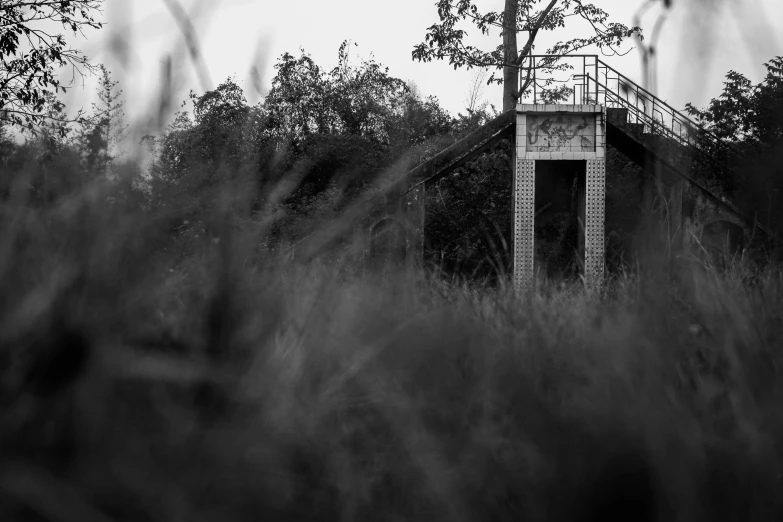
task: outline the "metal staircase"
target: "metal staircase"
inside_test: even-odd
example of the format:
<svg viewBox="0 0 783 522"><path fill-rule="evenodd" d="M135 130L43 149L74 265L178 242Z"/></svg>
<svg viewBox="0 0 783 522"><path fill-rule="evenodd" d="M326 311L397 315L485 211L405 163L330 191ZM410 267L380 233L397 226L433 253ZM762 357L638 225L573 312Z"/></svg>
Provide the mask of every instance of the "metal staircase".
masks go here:
<svg viewBox="0 0 783 522"><path fill-rule="evenodd" d="M773 233L744 214L726 198L717 194L715 189L725 189L722 180L731 179L731 171L739 165L739 154L736 148L610 66L595 55L558 56L554 55L533 55L525 58L520 69L520 86L529 85L520 102L537 104L548 103L599 104L605 106L609 141L613 134L644 149L647 157L653 158L658 167L675 174L697 188L708 198L717 203L748 224L761 230L770 237L776 237Z"/></svg>
<svg viewBox="0 0 783 522"><path fill-rule="evenodd" d="M599 75L595 82L598 93L607 109L616 109L618 117L617 124L662 156L669 159L675 166L694 177L697 181L709 183L715 180L730 179L731 170L736 166L739 155L734 147L633 82L625 76L601 61L597 59Z"/></svg>

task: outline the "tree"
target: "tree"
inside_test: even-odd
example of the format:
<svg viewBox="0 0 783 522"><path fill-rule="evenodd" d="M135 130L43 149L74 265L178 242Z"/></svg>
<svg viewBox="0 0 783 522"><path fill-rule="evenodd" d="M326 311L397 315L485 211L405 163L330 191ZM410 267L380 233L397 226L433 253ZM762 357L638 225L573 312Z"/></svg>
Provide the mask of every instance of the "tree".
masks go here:
<svg viewBox="0 0 783 522"><path fill-rule="evenodd" d="M465 100L465 108L469 116L477 112L483 111L489 104L484 98L484 89L487 78L487 73L486 69L480 69L472 78L470 84Z"/></svg>
<svg viewBox="0 0 783 522"><path fill-rule="evenodd" d="M89 181L83 168L77 151L64 136L68 132L70 125L64 112L64 106L50 91L47 95L45 116L34 132L23 128L22 136L26 139L21 144L9 143L3 163L2 174L2 185L0 189L3 199L14 199L32 208L43 208L48 207L77 192Z"/></svg>
<svg viewBox="0 0 783 522"><path fill-rule="evenodd" d="M58 24L75 35L87 27L100 28L102 24L94 19L104 0L72 0L62 1L40 0L3 0L0 4L0 119L31 130L47 118L47 107L52 95L61 90L65 92L66 88L56 74L55 68L71 65L76 75L93 68L85 55L67 45L65 35L51 32L45 23Z"/></svg>
<svg viewBox="0 0 783 522"><path fill-rule="evenodd" d="M414 86L394 100L391 109L391 114L387 116L389 144L397 151L404 152L410 147L423 144L429 139L444 135L450 132L453 126L453 118L441 107L437 98L433 96L422 97Z"/></svg>
<svg viewBox="0 0 783 522"><path fill-rule="evenodd" d="M68 148L68 142L65 137L71 130L71 122L67 118L65 111L65 106L52 92L46 92L45 97L45 109L42 119L36 130L24 129L32 142L40 150L39 161L43 164L48 163Z"/></svg>
<svg viewBox="0 0 783 522"><path fill-rule="evenodd" d="M152 174L158 184L173 190L177 193L190 193L195 196L206 189L228 181L234 181L257 172L262 148L264 122L259 107L248 107L242 90L231 77L214 89L198 96L191 91L190 96L193 107L193 118L186 112L179 112L164 134L154 142L159 148Z"/></svg>
<svg viewBox="0 0 783 522"><path fill-rule="evenodd" d="M362 60L358 65L351 65L349 55L349 41L343 41L338 52L338 64L330 73L330 100L343 130L350 134L364 136L371 139L380 140L388 137L388 130L383 123L390 113L394 100L398 99L408 90L405 82L388 74L388 67L384 67L373 59Z"/></svg>
<svg viewBox="0 0 783 522"><path fill-rule="evenodd" d="M189 129L188 154L191 160L210 171L225 167L233 171L240 169L243 163L240 152L242 150L241 143L246 136L244 132L248 115L251 109L247 104L243 91L233 78L228 78L215 89L198 96L191 92L190 97L193 104L194 119Z"/></svg>
<svg viewBox="0 0 783 522"><path fill-rule="evenodd" d="M755 85L741 73L732 70L727 73L723 91L720 96L712 100L706 109L701 110L688 103L685 110L697 119L719 137L747 147L760 148L783 140L783 55L766 62L767 75L761 83Z"/></svg>
<svg viewBox="0 0 783 522"><path fill-rule="evenodd" d="M466 67L492 68L503 71L502 80L493 73L487 83L504 83L503 112L514 109L518 99L531 86L533 76L529 67L523 85L519 86L519 73L526 57L532 54L537 37L541 31L552 31L565 27L566 19L572 17L580 18L588 24L592 33L587 38L575 38L557 43L547 50L546 54L563 56L591 46L617 54L616 48L627 38L637 35L641 36L641 29L637 27L630 28L622 24L608 22L609 14L593 5L577 0L550 0L543 9L535 9L538 0L506 0L503 12L493 12L481 13L472 0L438 0L437 5L440 22L429 27L424 42L415 46L412 52L413 59L426 62L436 59L447 59L455 68ZM484 34L488 34L493 28L501 31L502 43L491 51L485 51L464 43L467 32L457 27L458 23L468 20ZM557 59L545 61L540 67L545 71L558 69ZM528 37L521 50L517 49L517 32L528 32Z"/></svg>
<svg viewBox="0 0 783 522"><path fill-rule="evenodd" d="M287 52L282 55L274 67L278 71L272 81L272 86L264 101L264 109L269 118L269 133L274 138L287 140L296 143L304 139L312 133L330 133L336 125L334 112L328 109L328 99L329 85L324 73L318 65L302 49L301 55L297 58Z"/></svg>
<svg viewBox="0 0 783 522"><path fill-rule="evenodd" d="M339 48L337 66L327 73L323 70L303 51L298 59L286 52L275 66L277 73L272 81L272 87L264 101L264 109L269 116L269 132L276 137L291 140L296 146L312 134L346 133L380 141L388 139L389 129L387 125L394 104L406 91L407 87L403 81L388 74L388 69L371 58L352 65L349 54L349 42L344 41Z"/></svg>
<svg viewBox="0 0 783 522"><path fill-rule="evenodd" d="M118 82L111 79L111 72L102 64L97 67L100 72L100 78L97 92L99 103L92 103L93 115L81 123L81 132L76 139L78 147L83 153L88 171L92 173L102 173L108 177L112 175L114 160L125 152L118 147L127 134L128 125L124 123L124 103L121 98L124 91L117 89Z"/></svg>

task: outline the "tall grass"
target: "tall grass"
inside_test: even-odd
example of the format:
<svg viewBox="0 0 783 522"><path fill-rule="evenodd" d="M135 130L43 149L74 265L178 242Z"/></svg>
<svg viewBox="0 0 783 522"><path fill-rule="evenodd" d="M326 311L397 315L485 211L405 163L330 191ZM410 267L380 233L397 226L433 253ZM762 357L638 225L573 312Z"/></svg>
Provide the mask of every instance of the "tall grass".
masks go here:
<svg viewBox="0 0 783 522"><path fill-rule="evenodd" d="M648 270L612 278L602 293L588 293L578 286L543 285L535 295L516 295L508 285L486 290L449 285L425 274L360 275L319 261L304 265L255 253L264 231L247 221L241 230L214 216L213 236L193 242L186 257L176 257L165 235L165 216L108 205L102 188L93 186L45 210L4 203L0 227L0 520L105 520L341 520L563 520L780 520L782 515L783 431L779 369L783 344L783 277L779 268L767 267L750 286L739 268L722 274L695 264L678 266L674 273Z"/></svg>

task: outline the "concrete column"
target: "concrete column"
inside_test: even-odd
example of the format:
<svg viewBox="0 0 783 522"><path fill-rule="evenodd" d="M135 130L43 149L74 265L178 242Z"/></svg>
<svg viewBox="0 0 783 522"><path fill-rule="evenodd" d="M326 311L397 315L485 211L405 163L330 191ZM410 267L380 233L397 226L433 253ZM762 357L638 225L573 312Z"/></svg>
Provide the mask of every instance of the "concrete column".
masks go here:
<svg viewBox="0 0 783 522"><path fill-rule="evenodd" d="M602 282L604 270L605 191L605 159L587 160L586 171L585 249L585 277L589 287L598 287Z"/></svg>
<svg viewBox="0 0 783 522"><path fill-rule="evenodd" d="M535 204L535 160L529 160L518 158L514 180L515 215L514 226L514 274L515 286L517 290L529 290L533 288L535 280L534 265L534 226Z"/></svg>

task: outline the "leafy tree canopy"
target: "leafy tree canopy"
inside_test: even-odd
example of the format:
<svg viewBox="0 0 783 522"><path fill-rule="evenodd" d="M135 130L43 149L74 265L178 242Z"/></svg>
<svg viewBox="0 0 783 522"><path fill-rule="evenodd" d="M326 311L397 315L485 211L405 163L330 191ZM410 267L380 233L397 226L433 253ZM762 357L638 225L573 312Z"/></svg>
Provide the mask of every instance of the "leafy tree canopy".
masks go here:
<svg viewBox="0 0 783 522"><path fill-rule="evenodd" d="M82 33L85 27L100 28L102 24L95 19L104 0L74 0L60 1L38 0L3 0L0 4L0 120L32 130L47 117L47 107L52 95L66 88L56 74L56 69L70 64L76 75L93 68L85 55L67 45L65 34L51 32L48 26L58 24L65 30L73 34ZM63 135L68 131L65 127L60 127L59 132Z"/></svg>
<svg viewBox="0 0 783 522"><path fill-rule="evenodd" d="M155 154L151 185L151 202L163 202L172 195L193 202L210 190L229 183L240 183L244 190L258 191L253 204L265 208L267 195L274 194L275 205L282 204L286 215L305 215L316 207L328 213L331 205L350 201L380 174L397 175L386 171L403 153L416 162L431 153L432 141L443 139L454 130L465 131L472 123L459 125L439 104L435 97L422 97L415 87L391 75L387 69L372 58L352 60L349 51L354 46L346 41L339 47L337 65L330 69L323 68L303 51L298 57L286 52L279 58L270 91L262 102L254 106L248 105L241 87L231 77L215 89L199 95L191 92L192 113L180 112L161 137L154 139ZM323 199L328 190L331 196Z"/></svg>
<svg viewBox="0 0 783 522"><path fill-rule="evenodd" d="M386 124L394 103L407 89L405 82L388 74L388 69L371 58L352 64L349 55L350 43L344 40L339 49L337 66L328 72L322 69L303 51L298 58L288 53L284 54L275 66L277 73L272 82L272 87L263 104L270 118L269 125L279 135L298 142L311 134L347 133L377 140L388 139L389 128Z"/></svg>
<svg viewBox="0 0 783 522"><path fill-rule="evenodd" d="M756 85L743 75L733 70L727 73L723 91L720 96L712 100L706 109L699 109L688 103L686 109L689 114L697 118L719 137L746 147L766 147L781 143L783 139L783 57L777 56L765 64L767 71L764 81Z"/></svg>
<svg viewBox="0 0 783 522"><path fill-rule="evenodd" d="M210 184L215 180L215 170L222 169L236 171L252 164L252 158L242 153L257 148L258 129L264 124L258 118L259 107L248 107L242 88L231 77L214 89L198 96L191 91L190 97L193 107L194 119L186 112L179 112L160 141L160 160L157 173L168 182L180 182L196 169L208 177L199 181Z"/></svg>

